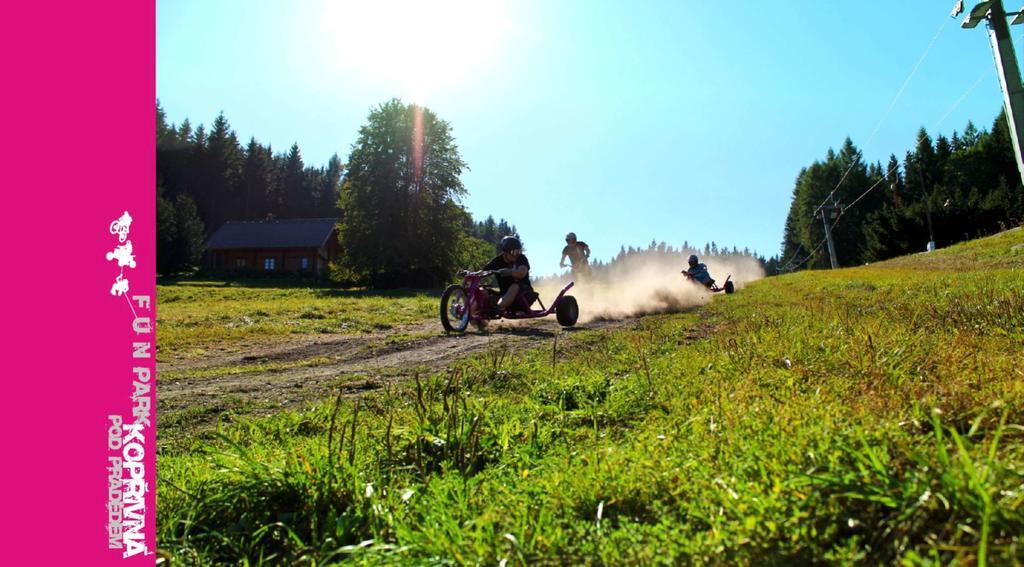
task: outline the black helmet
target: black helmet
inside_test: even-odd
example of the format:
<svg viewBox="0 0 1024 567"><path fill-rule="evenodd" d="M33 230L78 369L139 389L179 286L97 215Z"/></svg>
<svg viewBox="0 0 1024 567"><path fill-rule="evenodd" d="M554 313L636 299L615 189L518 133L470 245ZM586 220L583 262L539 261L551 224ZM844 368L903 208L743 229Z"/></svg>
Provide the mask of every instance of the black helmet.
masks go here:
<svg viewBox="0 0 1024 567"><path fill-rule="evenodd" d="M690 255L688 260L690 267L695 267L699 262L699 258L695 255Z"/></svg>
<svg viewBox="0 0 1024 567"><path fill-rule="evenodd" d="M511 236L504 236L500 242L500 250L503 252L509 252L513 250L522 250L522 245L518 238Z"/></svg>
<svg viewBox="0 0 1024 567"><path fill-rule="evenodd" d="M576 234L573 232L569 232L566 236L566 240L569 241L576 241L577 239Z"/></svg>

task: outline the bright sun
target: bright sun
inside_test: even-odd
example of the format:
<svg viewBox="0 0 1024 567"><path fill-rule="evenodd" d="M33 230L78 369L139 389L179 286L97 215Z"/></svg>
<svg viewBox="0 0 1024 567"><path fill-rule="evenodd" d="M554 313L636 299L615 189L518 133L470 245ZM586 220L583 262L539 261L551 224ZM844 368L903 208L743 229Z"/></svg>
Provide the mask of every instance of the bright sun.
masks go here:
<svg viewBox="0 0 1024 567"><path fill-rule="evenodd" d="M368 79L382 81L399 90L401 96L420 101L446 87L472 76L474 72L493 63L500 45L509 27L504 2L481 0L382 0L327 2L324 22L339 70L356 73Z"/></svg>

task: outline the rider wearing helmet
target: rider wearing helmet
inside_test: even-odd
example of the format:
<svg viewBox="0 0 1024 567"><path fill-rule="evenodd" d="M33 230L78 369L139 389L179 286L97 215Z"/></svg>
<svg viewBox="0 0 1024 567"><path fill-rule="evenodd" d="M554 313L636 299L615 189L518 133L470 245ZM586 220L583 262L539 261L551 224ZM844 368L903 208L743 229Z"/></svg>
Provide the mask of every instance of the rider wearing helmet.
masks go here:
<svg viewBox="0 0 1024 567"><path fill-rule="evenodd" d="M499 287L501 296L497 304L498 311L509 308L517 298L520 291L532 291L528 276L530 266L527 257L522 254L522 245L518 238L511 236L505 236L500 243L501 253L485 265L482 269L495 272Z"/></svg>
<svg viewBox="0 0 1024 567"><path fill-rule="evenodd" d="M564 268L566 258L569 258L572 268L573 273L582 276L586 275L589 270L588 260L591 251L588 245L584 242L578 241L575 233L571 232L566 235L565 240L567 244L563 249L559 267Z"/></svg>
<svg viewBox="0 0 1024 567"><path fill-rule="evenodd" d="M716 282L711 277L705 264L699 262L699 258L695 255L691 255L688 260L689 268L684 271L691 279L709 288Z"/></svg>

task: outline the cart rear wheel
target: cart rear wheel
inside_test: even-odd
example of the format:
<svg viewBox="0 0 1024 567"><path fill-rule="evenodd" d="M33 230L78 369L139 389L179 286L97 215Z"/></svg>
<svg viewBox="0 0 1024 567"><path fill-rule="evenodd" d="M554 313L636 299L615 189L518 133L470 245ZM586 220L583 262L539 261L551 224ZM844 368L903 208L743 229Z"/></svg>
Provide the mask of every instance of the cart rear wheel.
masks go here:
<svg viewBox="0 0 1024 567"><path fill-rule="evenodd" d="M724 287L725 293L730 294L734 293L734 285L732 281L726 281L724 285Z"/></svg>
<svg viewBox="0 0 1024 567"><path fill-rule="evenodd" d="M442 325L447 332L464 332L469 322L470 315L468 295L463 287L459 285L453 284L446 289L441 297L440 308L440 317Z"/></svg>
<svg viewBox="0 0 1024 567"><path fill-rule="evenodd" d="M556 308L556 316L559 324L566 327L573 326L577 320L579 312L578 305L576 299L572 296L562 296Z"/></svg>

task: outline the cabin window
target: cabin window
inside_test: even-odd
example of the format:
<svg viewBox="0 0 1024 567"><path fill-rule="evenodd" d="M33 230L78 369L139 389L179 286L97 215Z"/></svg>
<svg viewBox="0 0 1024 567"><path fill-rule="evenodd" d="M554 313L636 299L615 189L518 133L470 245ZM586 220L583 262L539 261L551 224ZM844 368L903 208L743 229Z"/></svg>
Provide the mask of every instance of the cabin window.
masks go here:
<svg viewBox="0 0 1024 567"><path fill-rule="evenodd" d="M306 257L302 257L300 261L300 265L301 269L305 270L309 268L309 259Z"/></svg>
<svg viewBox="0 0 1024 567"><path fill-rule="evenodd" d="M238 268L244 268L246 265L246 259L244 258L236 258L235 261L235 267Z"/></svg>
<svg viewBox="0 0 1024 567"><path fill-rule="evenodd" d="M265 258L264 263L264 269L268 271L275 271L276 259L271 257L269 258Z"/></svg>

